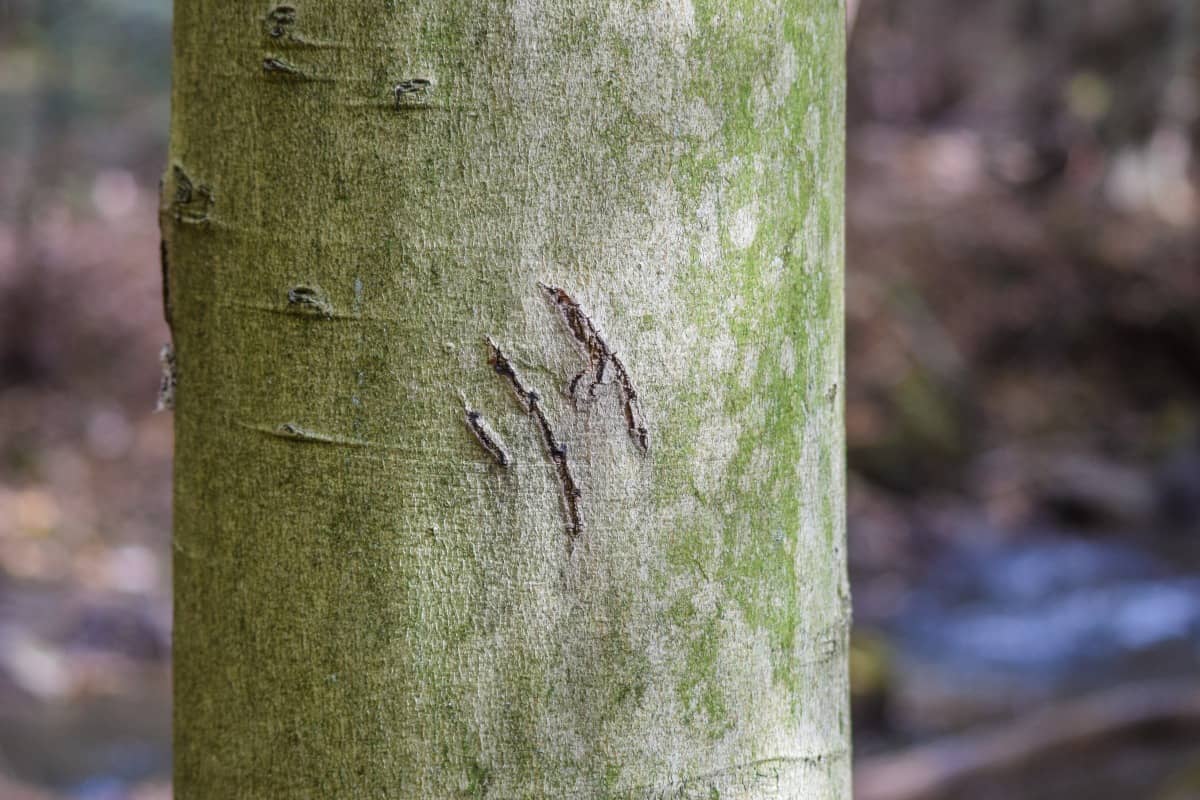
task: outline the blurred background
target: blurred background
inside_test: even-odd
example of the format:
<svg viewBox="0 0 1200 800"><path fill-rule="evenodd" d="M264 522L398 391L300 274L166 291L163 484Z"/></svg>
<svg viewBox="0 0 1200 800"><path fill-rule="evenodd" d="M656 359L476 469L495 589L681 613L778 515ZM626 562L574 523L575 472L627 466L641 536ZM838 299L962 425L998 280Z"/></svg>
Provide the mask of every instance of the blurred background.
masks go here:
<svg viewBox="0 0 1200 800"><path fill-rule="evenodd" d="M1193 154L1200 142L1200 9L1194 0L860 0L849 50L847 415L850 474L850 562L856 619L851 656L859 800L958 798L1200 798L1200 212ZM164 326L161 318L155 184L167 156L170 3L165 0L0 0L0 799L163 800L170 797L169 687L170 415L153 415Z"/></svg>

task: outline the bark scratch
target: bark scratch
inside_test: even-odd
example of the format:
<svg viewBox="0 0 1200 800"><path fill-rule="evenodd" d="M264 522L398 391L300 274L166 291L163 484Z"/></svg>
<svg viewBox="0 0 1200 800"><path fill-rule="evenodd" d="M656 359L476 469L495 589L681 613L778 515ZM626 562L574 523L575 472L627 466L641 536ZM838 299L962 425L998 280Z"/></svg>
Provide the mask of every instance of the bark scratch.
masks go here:
<svg viewBox="0 0 1200 800"><path fill-rule="evenodd" d="M483 449L502 467L507 467L511 462L511 458L498 434L488 424L480 412L467 407L465 411L466 424Z"/></svg>
<svg viewBox="0 0 1200 800"><path fill-rule="evenodd" d="M565 444L558 439L541 405L541 398L537 391L527 387L516 372L510 360L490 337L486 341L491 351L489 361L496 373L507 380L527 414L535 421L550 459L555 467L563 498L567 518L568 552L573 552L574 542L583 528L579 501L582 494L571 470Z"/></svg>
<svg viewBox="0 0 1200 800"><path fill-rule="evenodd" d="M595 325L579 304L564 289L539 282L539 286L545 293L560 315L587 360L587 364L568 384L568 393L573 401L577 401L582 383L587 379L587 398L594 401L597 388L606 384L605 377L611 370L622 401L622 407L629 435L643 454L649 449L649 433L638 400L638 395L627 369L620 358L609 346Z"/></svg>

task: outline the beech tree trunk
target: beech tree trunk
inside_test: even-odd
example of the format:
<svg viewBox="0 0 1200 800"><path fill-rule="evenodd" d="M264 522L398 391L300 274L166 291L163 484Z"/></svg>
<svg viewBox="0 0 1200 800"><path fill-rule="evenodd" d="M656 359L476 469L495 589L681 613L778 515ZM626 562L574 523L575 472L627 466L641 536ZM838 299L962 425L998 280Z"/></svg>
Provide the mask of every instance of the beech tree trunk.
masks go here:
<svg viewBox="0 0 1200 800"><path fill-rule="evenodd" d="M177 798L849 798L842 406L844 5L836 0L303 0L273 6L236 0L177 1L172 136L162 204L166 301L174 338L175 459L175 789Z"/></svg>

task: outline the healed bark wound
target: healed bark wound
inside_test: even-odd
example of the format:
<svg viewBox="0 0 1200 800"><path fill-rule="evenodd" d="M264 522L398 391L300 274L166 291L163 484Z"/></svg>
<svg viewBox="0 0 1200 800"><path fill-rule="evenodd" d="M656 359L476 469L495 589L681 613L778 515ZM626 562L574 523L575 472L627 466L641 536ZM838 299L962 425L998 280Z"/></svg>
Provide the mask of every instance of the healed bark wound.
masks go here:
<svg viewBox="0 0 1200 800"><path fill-rule="evenodd" d="M172 139L162 199L164 301L175 339L163 385L176 404L175 575L176 796L182 800L221 798L849 798L841 405L843 8L833 1L414 0L307 0L264 6L229 0L176 3Z"/></svg>
<svg viewBox="0 0 1200 800"><path fill-rule="evenodd" d="M564 289L539 283L559 311L576 341L582 349L589 364L570 381L569 392L572 399L577 399L582 378L591 377L586 391L590 401L595 399L597 389L603 382L609 367L613 370L622 401L622 410L625 417L629 434L643 452L649 449L649 432L644 420L632 381L621 359L612 351L591 320L576 301Z"/></svg>
<svg viewBox="0 0 1200 800"><path fill-rule="evenodd" d="M491 351L489 361L496 373L509 383L525 411L534 421L548 456L557 474L566 515L568 537L568 551L573 552L575 539L582 531L580 504L582 493L574 476L568 459L566 445L559 439L547 417L538 392L526 386L516 372L510 360L490 338L487 343Z"/></svg>

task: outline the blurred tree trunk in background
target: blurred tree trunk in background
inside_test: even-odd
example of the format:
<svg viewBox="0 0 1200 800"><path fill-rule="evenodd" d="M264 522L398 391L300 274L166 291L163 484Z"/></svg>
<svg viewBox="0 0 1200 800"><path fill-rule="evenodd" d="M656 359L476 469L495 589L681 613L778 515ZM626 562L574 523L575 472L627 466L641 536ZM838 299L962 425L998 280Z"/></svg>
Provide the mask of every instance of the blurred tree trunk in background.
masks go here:
<svg viewBox="0 0 1200 800"><path fill-rule="evenodd" d="M173 127L163 195L164 259L177 364L175 532L176 788L177 798L705 797L847 798L849 794L841 399L844 5L823 0L621 3L569 0L487 3L316 0L268 9L229 0L176 3Z"/></svg>

